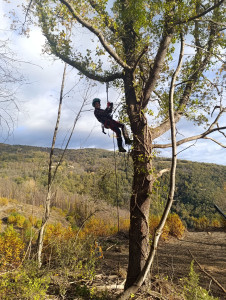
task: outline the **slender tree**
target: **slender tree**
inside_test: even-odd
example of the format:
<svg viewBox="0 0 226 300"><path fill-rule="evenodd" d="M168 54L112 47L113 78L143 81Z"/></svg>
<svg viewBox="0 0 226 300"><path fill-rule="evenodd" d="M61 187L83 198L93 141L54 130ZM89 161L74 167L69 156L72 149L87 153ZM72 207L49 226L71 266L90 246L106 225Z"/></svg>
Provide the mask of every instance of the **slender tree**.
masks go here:
<svg viewBox="0 0 226 300"><path fill-rule="evenodd" d="M58 110L56 122L53 135L49 158L48 176L47 187L47 191L46 198L44 204L44 212L42 220L42 224L40 229L37 241L37 250L38 266L41 267L42 265L42 253L44 236L44 232L45 228L50 216L50 212L51 202L53 195L53 187L54 181L56 177L58 169L61 165L64 158L65 153L67 149L73 134L75 127L80 116L83 108L87 101L87 94L89 87L87 88L86 95L83 99L81 106L74 120L74 123L72 127L71 132L67 140L66 144L62 153L55 167L53 165L53 160L55 145L57 137L61 116L62 107L63 99L65 95L64 93L64 89L66 77L67 64L65 62L62 78Z"/></svg>
<svg viewBox="0 0 226 300"><path fill-rule="evenodd" d="M81 0L77 1L67 0L33 0L30 8L37 16L44 35L46 36L46 49L56 56L77 69L80 73L89 78L101 82L110 82L123 90L122 103L129 120L133 137L133 146L132 155L134 170L132 192L130 204L129 263L125 290L134 284L145 265L149 254L149 210L153 185L157 177L153 169L152 162L155 148L161 148L172 147L171 143L166 145L157 144L155 140L170 129L169 106L170 83L174 73L175 67L174 60L181 54L178 50L182 33L187 54L174 83L174 95L173 99L174 109L173 117L175 124L183 118L194 122L200 125L206 122L207 128L202 134L188 137L177 141L177 145L202 138L209 138L210 133L217 132L225 137L224 131L226 127L220 125L219 120L225 110L223 102L216 97L219 90L219 81L222 74L224 40L223 33L225 22L223 7L225 0L212 0L205 2L198 0L179 1L169 0L117 0L113 1L101 0ZM90 39L90 43L83 43L78 39L85 30L90 34L84 36ZM65 33L70 23L74 24L71 39L67 39ZM217 116L211 121L211 108L218 112Z"/></svg>
<svg viewBox="0 0 226 300"><path fill-rule="evenodd" d="M10 41L6 39L0 39L0 125L1 133L7 141L8 136L13 132L14 126L16 122L17 116L19 109L19 103L17 95L18 90L21 85L25 82L25 78L21 74L19 70L19 59L17 59L15 53L11 50L10 45Z"/></svg>

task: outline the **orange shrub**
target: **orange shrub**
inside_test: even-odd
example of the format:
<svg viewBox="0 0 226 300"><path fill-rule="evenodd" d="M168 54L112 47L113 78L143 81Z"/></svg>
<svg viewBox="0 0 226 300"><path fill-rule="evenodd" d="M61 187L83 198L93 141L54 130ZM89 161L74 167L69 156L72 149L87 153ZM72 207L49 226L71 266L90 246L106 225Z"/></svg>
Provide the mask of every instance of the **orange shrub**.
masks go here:
<svg viewBox="0 0 226 300"><path fill-rule="evenodd" d="M211 226L216 228L220 228L221 226L221 222L217 219L213 219L211 223Z"/></svg>
<svg viewBox="0 0 226 300"><path fill-rule="evenodd" d="M99 236L104 236L114 234L117 232L117 228L116 224L111 221L113 220L105 220L94 217L92 217L89 221L85 223L84 227L80 232L79 236L82 238L88 235Z"/></svg>
<svg viewBox="0 0 226 300"><path fill-rule="evenodd" d="M118 231L118 222L117 218L113 219L102 219L97 217L93 217L88 221L86 222L83 228L79 233L79 238L83 238L89 235L96 236L104 236L116 234ZM119 221L119 230L129 230L129 228L130 220L128 219L121 218Z"/></svg>
<svg viewBox="0 0 226 300"><path fill-rule="evenodd" d="M18 234L14 229L13 226L8 226L5 231L5 232L0 235L0 268L1 272L2 270L6 271L11 270L19 266L24 256L24 251L25 245L21 239Z"/></svg>
<svg viewBox="0 0 226 300"><path fill-rule="evenodd" d="M169 234L175 237L179 238L183 236L185 229L185 228L179 216L175 213L174 214L170 214L167 219L167 224L169 228Z"/></svg>
<svg viewBox="0 0 226 300"><path fill-rule="evenodd" d="M120 226L120 230L124 231L128 231L130 226L130 219L120 219L119 224L120 224L119 228Z"/></svg>
<svg viewBox="0 0 226 300"><path fill-rule="evenodd" d="M169 235L171 235L178 238L182 236L184 232L185 228L180 218L177 214L170 214L167 219L166 223L163 229L163 231L161 235L161 239L165 240L168 239ZM149 221L150 234L153 236L157 227L159 224L161 217L159 217L161 216L151 215Z"/></svg>
<svg viewBox="0 0 226 300"><path fill-rule="evenodd" d="M45 232L44 239L44 243L47 244L53 240L69 240L69 239L74 237L74 234L71 227L64 227L61 223L58 223L54 224L48 224Z"/></svg>
<svg viewBox="0 0 226 300"><path fill-rule="evenodd" d="M194 226L195 228L200 230L204 230L209 226L209 222L206 216L205 216L198 218L192 217L192 222L193 220Z"/></svg>
<svg viewBox="0 0 226 300"><path fill-rule="evenodd" d="M149 219L149 228L151 236L153 236L157 227L159 224L161 218L160 216L152 215L151 215ZM163 231L161 235L161 239L165 240L168 239L169 232L169 228L167 224L166 223L163 229Z"/></svg>

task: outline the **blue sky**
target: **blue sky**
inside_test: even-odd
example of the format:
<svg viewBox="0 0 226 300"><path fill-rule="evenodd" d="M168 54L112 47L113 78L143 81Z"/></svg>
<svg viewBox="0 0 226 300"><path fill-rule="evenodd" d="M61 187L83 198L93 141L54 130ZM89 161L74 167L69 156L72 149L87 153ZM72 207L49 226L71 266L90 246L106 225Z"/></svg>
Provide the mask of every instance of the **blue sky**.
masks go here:
<svg viewBox="0 0 226 300"><path fill-rule="evenodd" d="M17 67L27 80L21 85L17 91L17 95L19 111L12 111L14 122L14 127L9 136L7 128L3 126L1 131L0 142L8 144L14 144L38 146L42 146L46 147L50 146L57 114L60 87L64 64L50 56L42 54L42 48L45 40L38 28L32 28L29 39L23 36L17 35L9 30L10 26L10 21L4 15L9 9L6 3L0 0L0 16L2 21L0 27L0 39L9 39L11 49L15 52L17 59L26 63L15 63ZM73 124L76 115L80 107L83 97L87 91L87 103L76 126L75 132L69 146L71 148L81 148L92 147L113 150L114 146L112 133L109 131L107 135L102 134L99 122L94 118L91 102L94 97L98 97L102 99L102 107L106 105L106 89L104 85L98 84L88 90L88 84L86 80L80 80L75 70L68 68L67 75L67 80L65 91L69 91L75 84L75 88L64 98L59 134L56 146L61 148L64 140ZM226 165L226 160L225 149L209 140L201 140L180 146L178 150L179 151L190 146L187 150L180 152L177 158L195 161L221 164ZM177 126L178 131L185 136L190 136L202 132L203 129L182 120ZM116 105L120 96L117 91L111 88L109 91L110 100ZM158 142L169 143L169 134L165 134ZM166 149L160 153L160 155L170 157L171 153L171 149ZM84 43L84 37L81 33L77 42ZM226 124L225 116L221 123ZM14 4L21 2L18 0L14 0ZM222 135L221 142L224 141Z"/></svg>

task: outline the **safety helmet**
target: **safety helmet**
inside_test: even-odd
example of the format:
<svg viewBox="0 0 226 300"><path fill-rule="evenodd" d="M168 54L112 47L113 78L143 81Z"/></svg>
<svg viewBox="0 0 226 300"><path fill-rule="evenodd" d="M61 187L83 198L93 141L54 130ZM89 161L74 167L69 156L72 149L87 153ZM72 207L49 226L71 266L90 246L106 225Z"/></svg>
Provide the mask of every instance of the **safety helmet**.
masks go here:
<svg viewBox="0 0 226 300"><path fill-rule="evenodd" d="M102 101L98 98L94 98L92 102L92 106L95 107L95 103L98 102L100 103Z"/></svg>

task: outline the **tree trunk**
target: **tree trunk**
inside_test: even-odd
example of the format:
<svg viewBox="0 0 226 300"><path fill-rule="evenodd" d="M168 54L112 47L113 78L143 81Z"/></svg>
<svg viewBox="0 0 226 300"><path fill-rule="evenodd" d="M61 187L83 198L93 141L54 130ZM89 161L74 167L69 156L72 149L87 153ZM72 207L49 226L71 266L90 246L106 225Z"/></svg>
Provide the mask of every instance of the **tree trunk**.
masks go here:
<svg viewBox="0 0 226 300"><path fill-rule="evenodd" d="M150 194L152 187L152 181L151 172L152 168L151 151L151 137L148 131L146 122L137 123L137 134L134 134L134 148L132 154L134 169L133 185L132 194L130 202L130 220L129 243L129 260L126 284L125 285L125 289L133 285L145 264L149 253L149 218L150 198Z"/></svg>

